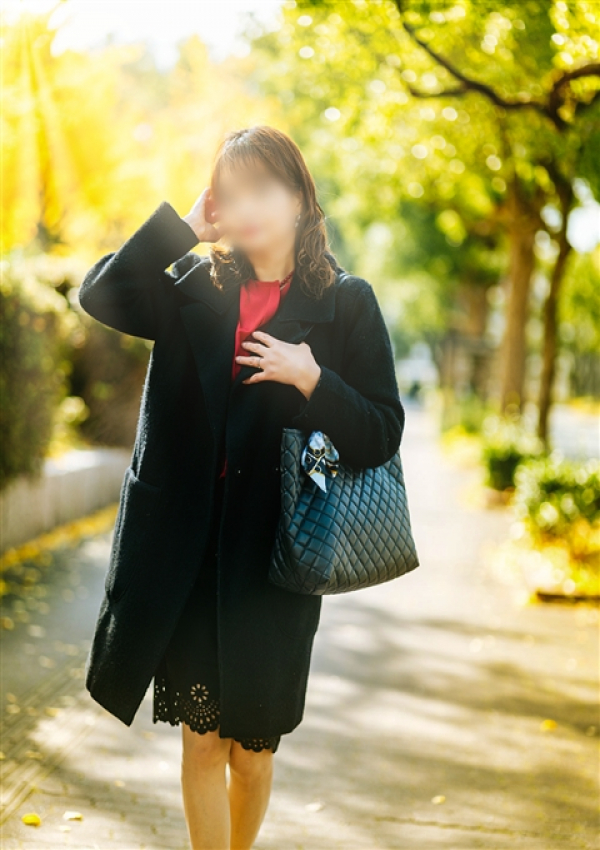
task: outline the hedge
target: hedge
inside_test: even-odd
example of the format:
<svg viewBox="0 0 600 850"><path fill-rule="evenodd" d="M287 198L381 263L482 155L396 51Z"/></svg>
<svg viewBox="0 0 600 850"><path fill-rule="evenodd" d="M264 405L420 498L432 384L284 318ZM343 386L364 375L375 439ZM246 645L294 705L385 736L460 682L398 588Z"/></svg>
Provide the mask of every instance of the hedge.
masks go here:
<svg viewBox="0 0 600 850"><path fill-rule="evenodd" d="M36 271L36 264L19 257L0 260L0 489L19 474L40 472L53 431L55 412L66 394L71 338L81 324L65 298L52 286L41 281Z"/></svg>

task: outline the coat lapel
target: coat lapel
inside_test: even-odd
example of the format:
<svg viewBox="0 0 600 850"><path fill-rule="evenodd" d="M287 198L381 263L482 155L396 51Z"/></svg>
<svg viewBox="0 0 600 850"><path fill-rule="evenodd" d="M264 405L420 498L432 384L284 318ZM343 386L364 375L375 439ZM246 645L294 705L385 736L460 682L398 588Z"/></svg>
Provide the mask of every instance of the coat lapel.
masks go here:
<svg viewBox="0 0 600 850"><path fill-rule="evenodd" d="M177 290L186 294L191 300L179 307L185 330L193 353L198 375L206 400L212 428L217 444L223 427L230 393L236 392L238 386L258 369L246 364L241 367L233 383L231 377L235 330L239 316L239 285L217 289L210 279L206 263L202 260L174 284ZM335 311L335 286L328 287L321 299L317 300L304 292L296 272L292 278L289 291L275 314L258 329L286 342L296 344L302 341L316 323L333 321Z"/></svg>

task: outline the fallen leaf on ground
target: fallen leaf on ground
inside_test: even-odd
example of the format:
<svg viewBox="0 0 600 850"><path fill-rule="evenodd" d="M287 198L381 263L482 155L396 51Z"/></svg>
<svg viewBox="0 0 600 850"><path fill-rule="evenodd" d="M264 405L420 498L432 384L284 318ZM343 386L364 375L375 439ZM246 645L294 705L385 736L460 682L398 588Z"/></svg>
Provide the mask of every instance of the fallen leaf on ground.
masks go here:
<svg viewBox="0 0 600 850"><path fill-rule="evenodd" d="M21 819L24 824L29 825L37 826L41 825L41 818L35 813L28 813L23 815Z"/></svg>

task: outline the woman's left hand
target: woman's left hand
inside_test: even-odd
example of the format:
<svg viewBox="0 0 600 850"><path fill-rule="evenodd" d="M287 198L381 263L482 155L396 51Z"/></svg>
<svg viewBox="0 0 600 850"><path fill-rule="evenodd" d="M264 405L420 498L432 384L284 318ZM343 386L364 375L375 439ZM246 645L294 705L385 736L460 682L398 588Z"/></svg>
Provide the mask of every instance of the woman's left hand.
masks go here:
<svg viewBox="0 0 600 850"><path fill-rule="evenodd" d="M270 380L293 385L308 399L320 378L321 368L314 358L310 346L305 342L294 344L285 342L262 331L255 331L252 335L258 342L247 340L242 342L242 346L253 354L236 356L236 363L260 367L261 371L254 373L242 382L246 384Z"/></svg>

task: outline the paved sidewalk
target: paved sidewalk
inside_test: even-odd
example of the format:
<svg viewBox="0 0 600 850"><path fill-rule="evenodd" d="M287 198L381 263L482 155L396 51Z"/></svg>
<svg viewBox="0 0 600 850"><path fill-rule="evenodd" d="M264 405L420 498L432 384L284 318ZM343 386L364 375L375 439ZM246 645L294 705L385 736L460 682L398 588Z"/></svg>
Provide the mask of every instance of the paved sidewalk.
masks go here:
<svg viewBox="0 0 600 850"><path fill-rule="evenodd" d="M468 494L474 473L452 467L437 448L433 424L425 412L409 407L403 456L421 566L413 573L387 585L325 599L315 645L304 720L292 734L284 736L277 754L271 803L255 850L469 850L598 848L598 613L589 607L522 606L519 588L498 581L485 565L486 545L505 539L510 521L506 511L474 508ZM101 850L174 850L188 848L179 785L180 729L151 723L151 690L129 729L94 703L82 689L83 662L100 596L111 537L105 533L60 556L42 608L32 606L28 622L17 622L4 644L2 706L18 706L6 712L3 738L6 806L1 848L97 848ZM22 824L21 815L35 811L43 822L37 827ZM79 811L83 820L63 820L65 811Z"/></svg>

